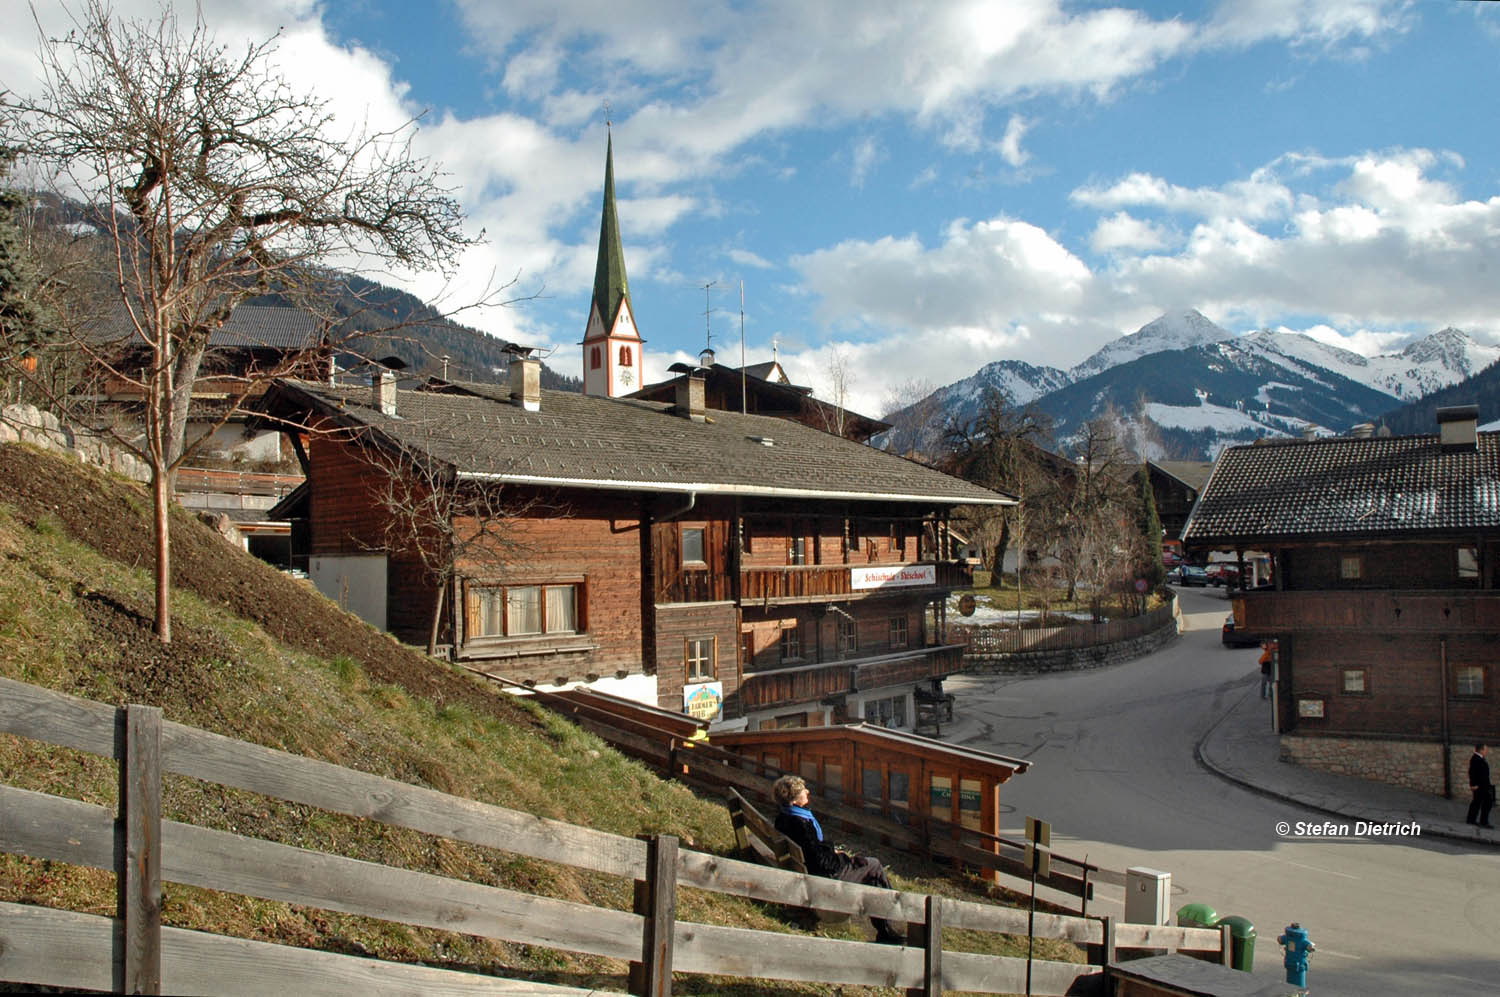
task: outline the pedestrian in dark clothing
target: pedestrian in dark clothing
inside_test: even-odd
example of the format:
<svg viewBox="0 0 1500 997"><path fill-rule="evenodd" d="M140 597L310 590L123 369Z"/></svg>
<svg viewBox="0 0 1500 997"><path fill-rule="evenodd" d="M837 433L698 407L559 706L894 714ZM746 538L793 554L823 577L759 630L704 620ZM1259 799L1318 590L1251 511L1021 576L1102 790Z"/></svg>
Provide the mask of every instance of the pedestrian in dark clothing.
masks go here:
<svg viewBox="0 0 1500 997"><path fill-rule="evenodd" d="M780 809L774 827L800 847L808 870L812 874L858 884L893 889L882 863L874 857L852 854L827 842L820 824L808 806L809 793L804 780L794 775L784 775L772 787L772 794ZM871 922L876 931L876 942L903 945L906 939L884 919L871 917Z"/></svg>
<svg viewBox="0 0 1500 997"><path fill-rule="evenodd" d="M1489 764L1486 759L1487 745L1478 743L1469 761L1469 781L1473 797L1467 813L1466 823L1488 829L1493 828L1488 819L1495 801L1494 790L1491 781Z"/></svg>
<svg viewBox="0 0 1500 997"><path fill-rule="evenodd" d="M1273 642L1267 641L1261 643L1262 651L1259 660L1261 675L1260 698L1265 699L1269 698L1271 693L1273 680L1274 658Z"/></svg>

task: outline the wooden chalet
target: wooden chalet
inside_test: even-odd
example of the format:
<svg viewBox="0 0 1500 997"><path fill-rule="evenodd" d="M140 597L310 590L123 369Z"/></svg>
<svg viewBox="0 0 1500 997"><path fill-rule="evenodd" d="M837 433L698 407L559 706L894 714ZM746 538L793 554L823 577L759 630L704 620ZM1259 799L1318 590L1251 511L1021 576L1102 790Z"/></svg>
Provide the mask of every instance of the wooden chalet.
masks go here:
<svg viewBox="0 0 1500 997"><path fill-rule="evenodd" d="M539 360L521 356L512 365L512 387L442 383L401 391L387 372L363 386L284 380L267 393L266 410L292 425L305 465L309 573L321 589L404 640L425 643L438 589L410 550L387 549L385 522L393 514L380 498L386 475L418 470L446 488L501 490L510 515L495 550L469 554L444 602L440 637L455 659L476 668L543 685L642 674L654 677L654 701L663 707L746 721L753 726L811 726L860 718L906 728L915 720L915 686L960 670L962 646L946 642L946 599L951 589L969 582L968 567L949 548L946 518L956 504L1007 504L1011 499L896 456L787 420L703 408L700 379L692 377L677 405L538 389Z"/></svg>
<svg viewBox="0 0 1500 997"><path fill-rule="evenodd" d="M838 726L797 730L728 732L713 735L713 743L771 767L801 775L828 804L856 800L870 813L907 825L915 815L990 835L999 835L999 786L1030 767L1030 762L864 723Z"/></svg>
<svg viewBox="0 0 1500 997"><path fill-rule="evenodd" d="M1442 793L1467 789L1465 763L1475 742L1500 740L1500 712L1495 655L1500 629L1500 433L1476 433L1477 406L1439 409L1436 435L1277 441L1225 450L1182 534L1188 552L1266 550L1274 561L1274 587L1245 592L1235 600L1241 628L1280 640L1274 715L1285 759Z"/></svg>
<svg viewBox="0 0 1500 997"><path fill-rule="evenodd" d="M1175 538L1180 535L1197 500L1213 469L1213 462L1189 461L1146 461L1146 467L1159 519L1166 537Z"/></svg>

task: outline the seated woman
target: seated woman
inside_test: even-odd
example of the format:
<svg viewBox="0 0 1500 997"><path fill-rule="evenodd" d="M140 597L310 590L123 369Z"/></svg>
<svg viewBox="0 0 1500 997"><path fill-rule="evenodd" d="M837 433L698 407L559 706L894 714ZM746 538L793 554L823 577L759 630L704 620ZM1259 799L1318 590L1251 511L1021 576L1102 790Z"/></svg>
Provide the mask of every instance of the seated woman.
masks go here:
<svg viewBox="0 0 1500 997"><path fill-rule="evenodd" d="M852 854L825 841L821 825L808 807L809 792L803 779L794 775L784 775L775 782L771 790L779 808L774 827L801 848L809 873L861 885L870 885L893 889L881 862L874 857ZM876 930L876 941L885 944L905 944L905 939L886 920L872 917L871 922Z"/></svg>

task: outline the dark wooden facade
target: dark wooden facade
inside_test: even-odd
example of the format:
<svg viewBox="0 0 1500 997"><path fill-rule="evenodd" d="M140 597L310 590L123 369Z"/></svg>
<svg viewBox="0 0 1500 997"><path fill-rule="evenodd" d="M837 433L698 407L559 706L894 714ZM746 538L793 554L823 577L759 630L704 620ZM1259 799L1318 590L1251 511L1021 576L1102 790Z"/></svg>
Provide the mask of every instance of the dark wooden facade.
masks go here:
<svg viewBox="0 0 1500 997"><path fill-rule="evenodd" d="M1236 598L1236 614L1246 629L1279 638L1278 726L1285 733L1365 736L1422 740L1460 745L1500 736L1500 696L1494 686L1500 677L1493 658L1500 643L1500 593L1495 584L1500 542L1476 537L1468 541L1430 540L1285 545L1273 549L1275 589L1247 592Z"/></svg>
<svg viewBox="0 0 1500 997"><path fill-rule="evenodd" d="M863 718L909 728L915 720L915 687L961 670L961 648L944 642L946 596L953 587L969 584L969 568L935 538L946 535L942 508L895 516L875 502L862 505L709 498L685 504L673 496L591 489L541 490L507 485L506 502L520 511L505 529L505 549L459 561L452 591L445 593L438 638L457 661L527 683L558 684L640 673L656 675L658 705L683 710L685 687L718 682L726 718L744 717L753 725L813 726ZM385 555L386 627L403 641L426 644L438 591L431 574L413 553L390 545L377 487L390 461L347 435L316 427L301 437L307 460L307 554L312 557ZM571 589L575 616L566 632L512 636L483 632L481 601L522 587ZM878 573L914 576L880 584Z"/></svg>

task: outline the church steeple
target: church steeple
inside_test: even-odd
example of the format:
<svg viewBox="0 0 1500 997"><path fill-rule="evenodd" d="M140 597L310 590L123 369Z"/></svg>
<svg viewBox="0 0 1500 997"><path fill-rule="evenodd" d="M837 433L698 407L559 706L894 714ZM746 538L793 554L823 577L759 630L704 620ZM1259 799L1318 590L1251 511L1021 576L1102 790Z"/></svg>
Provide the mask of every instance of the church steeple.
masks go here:
<svg viewBox="0 0 1500 997"><path fill-rule="evenodd" d="M615 202L611 135L607 142L606 166L597 264L588 323L582 344L585 394L611 396L627 394L642 386L642 341L635 327Z"/></svg>
<svg viewBox="0 0 1500 997"><path fill-rule="evenodd" d="M607 141L606 166L598 253L592 303L607 320L613 318L621 300L630 297L616 208L613 173L612 134Z"/></svg>

